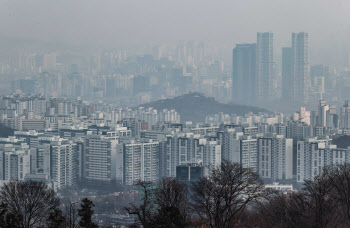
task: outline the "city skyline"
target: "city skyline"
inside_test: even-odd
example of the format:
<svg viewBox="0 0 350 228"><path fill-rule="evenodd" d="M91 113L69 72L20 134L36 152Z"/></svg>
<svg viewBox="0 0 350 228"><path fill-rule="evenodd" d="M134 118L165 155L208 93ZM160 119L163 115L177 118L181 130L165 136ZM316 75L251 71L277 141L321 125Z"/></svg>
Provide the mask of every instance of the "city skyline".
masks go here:
<svg viewBox="0 0 350 228"><path fill-rule="evenodd" d="M92 1L0 0L0 227L76 227L87 228L110 227L210 227L214 228L247 227L347 227L350 222L350 93L350 28L348 12L350 2L346 0L314 0L188 1L140 0L128 1L116 0Z"/></svg>

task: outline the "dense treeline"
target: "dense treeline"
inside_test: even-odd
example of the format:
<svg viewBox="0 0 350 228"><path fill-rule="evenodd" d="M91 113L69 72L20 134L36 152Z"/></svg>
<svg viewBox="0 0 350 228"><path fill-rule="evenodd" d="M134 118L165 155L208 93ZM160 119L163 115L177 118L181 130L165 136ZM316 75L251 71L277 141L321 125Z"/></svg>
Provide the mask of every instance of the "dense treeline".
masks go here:
<svg viewBox="0 0 350 228"><path fill-rule="evenodd" d="M27 182L21 182L13 181L3 186L0 190L0 228L29 228L44 227L53 228L82 227L90 228L99 227L93 221L93 208L94 204L87 198L82 199L81 203L76 215L75 211L74 202L67 205L61 205L59 197L56 195L55 191L49 188L45 183L29 181Z"/></svg>
<svg viewBox="0 0 350 228"><path fill-rule="evenodd" d="M221 167L213 170L209 176L201 179L188 186L173 179L168 178L164 179L156 187L148 182L138 182L141 197L139 204L131 204L126 210L137 217L136 226L151 227L210 227L214 228L237 227L280 227L284 228L303 227L325 228L330 227L350 227L350 167L347 163L335 167L327 168L312 181L306 181L302 190L297 192L284 193L266 189L258 175L249 169L243 168L238 164L234 164L224 161Z"/></svg>
<svg viewBox="0 0 350 228"><path fill-rule="evenodd" d="M137 184L139 192L139 197L136 201L125 208L128 213L135 216L136 220L135 227L208 227L215 228L238 227L257 228L278 227L287 228L306 227L317 228L340 227L350 227L350 164L344 164L334 167L328 167L312 181L306 181L302 190L297 192L284 193L265 189L263 183L258 175L250 170L237 164L224 161L220 168L211 170L210 175L187 185L172 178L165 178L156 185L149 182L139 181ZM79 202L62 204L55 192L44 183L38 182L19 182L15 181L4 185L0 190L0 227L22 228L47 227L51 228L76 227L84 227L93 228L98 226L93 219L93 202L85 197ZM75 211L75 203L80 203L79 209Z"/></svg>

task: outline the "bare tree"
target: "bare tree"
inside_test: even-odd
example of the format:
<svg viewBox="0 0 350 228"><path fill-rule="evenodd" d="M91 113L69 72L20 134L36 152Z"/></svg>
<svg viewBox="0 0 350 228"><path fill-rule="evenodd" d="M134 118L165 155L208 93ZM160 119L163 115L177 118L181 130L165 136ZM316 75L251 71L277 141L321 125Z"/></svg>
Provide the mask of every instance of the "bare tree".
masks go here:
<svg viewBox="0 0 350 228"><path fill-rule="evenodd" d="M296 192L285 195L286 199L286 209L285 213L286 213L285 227L291 227L295 228L300 227L308 227L310 223L308 215L309 214L309 210L308 199L304 192L300 191L302 192Z"/></svg>
<svg viewBox="0 0 350 228"><path fill-rule="evenodd" d="M156 206L157 212L155 216L154 223L154 227L183 227L188 225L188 220L190 217L190 209L188 188L186 184L180 182L173 178L163 178L160 182L155 190L154 195L154 201Z"/></svg>
<svg viewBox="0 0 350 228"><path fill-rule="evenodd" d="M51 212L55 209L59 207L60 201L53 190L48 188L46 184L41 182L35 182L31 181L27 182L19 182L15 181L4 185L0 191L0 201L6 204L8 212L12 214L18 215L21 219L22 227L28 228L35 227L44 226Z"/></svg>
<svg viewBox="0 0 350 228"><path fill-rule="evenodd" d="M333 228L340 222L340 218L337 212L338 206L339 206L338 202L334 199L333 192L332 176L330 170L326 167L322 172L322 173L315 177L313 181L305 181L305 189L304 189L307 199L309 214L310 221L312 225L310 227L320 228L329 227L331 224Z"/></svg>
<svg viewBox="0 0 350 228"><path fill-rule="evenodd" d="M269 194L264 198L258 201L253 205L253 209L247 212L248 217L243 218L243 222L244 226L253 227L258 225L262 227L275 227L275 223L282 227L282 221L285 221L286 213L286 199L283 194L279 194L278 192L273 191L269 191Z"/></svg>
<svg viewBox="0 0 350 228"><path fill-rule="evenodd" d="M343 222L342 219L343 215L339 209L341 209L340 196L335 192L334 188L341 189L335 186L335 183L343 179L341 169L330 170L328 167L323 169L323 171L312 180L305 181L305 186L302 191L289 193L285 194L281 193L277 194L270 194L263 200L258 203L256 209L258 212L252 215L251 218L255 216L261 220L259 226L264 227L284 227L288 228L305 227L323 228L330 227L338 227ZM335 177L335 172L339 176Z"/></svg>
<svg viewBox="0 0 350 228"><path fill-rule="evenodd" d="M22 224L21 223L22 219L20 215L11 213L12 212L8 212L7 206L5 203L1 203L0 206L0 227L5 228L22 228Z"/></svg>
<svg viewBox="0 0 350 228"><path fill-rule="evenodd" d="M194 210L203 220L209 227L218 227L222 228L227 227L232 227L233 224L237 224L246 208L249 204L258 198L263 194L264 188L263 183L256 173L247 168L243 168L240 164L232 163L228 161L224 161L220 167L212 170L209 177L200 179L192 185L192 205Z"/></svg>
<svg viewBox="0 0 350 228"><path fill-rule="evenodd" d="M139 204L131 203L129 207L125 207L125 209L129 214L138 216L137 217L137 223L145 228L151 228L152 226L152 221L154 217L155 213L154 204L154 190L152 187L152 182L139 181L135 184L137 185L139 189L139 193L142 197L141 203Z"/></svg>
<svg viewBox="0 0 350 228"><path fill-rule="evenodd" d="M137 216L137 223L145 227L183 227L187 225L188 219L190 216L189 208L190 210L188 189L187 185L177 181L173 178L163 178L156 187L152 183L140 181L136 184L139 188L139 196L141 196L141 200L139 204L131 204L126 209L129 214L133 214Z"/></svg>
<svg viewBox="0 0 350 228"><path fill-rule="evenodd" d="M186 184L180 182L173 178L164 178L158 185L156 190L155 191L155 202L157 206L160 210L171 207L178 208L180 212L184 219L188 218L190 216L189 213L190 206L189 203L189 197L188 188Z"/></svg>
<svg viewBox="0 0 350 228"><path fill-rule="evenodd" d="M332 195L334 199L335 200L339 203L341 211L340 209L339 214L340 212L344 219L344 221L342 221L348 225L346 226L350 226L350 165L348 164L342 164L340 165L335 167L331 170L331 174L332 178L329 178L330 181L332 185L334 191Z"/></svg>
<svg viewBox="0 0 350 228"><path fill-rule="evenodd" d="M292 228L303 227L308 227L308 217L306 217L308 210L306 195L302 192L290 193L287 194L278 192L272 193L270 192L268 196L263 200L259 201L256 205L254 213L246 220L255 221L254 225L261 227Z"/></svg>

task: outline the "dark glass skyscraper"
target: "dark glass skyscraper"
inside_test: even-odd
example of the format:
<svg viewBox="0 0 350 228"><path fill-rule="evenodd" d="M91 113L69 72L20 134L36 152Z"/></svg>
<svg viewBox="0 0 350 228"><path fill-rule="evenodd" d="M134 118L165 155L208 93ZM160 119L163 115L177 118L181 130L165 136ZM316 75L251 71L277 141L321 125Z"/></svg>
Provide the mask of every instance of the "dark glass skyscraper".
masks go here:
<svg viewBox="0 0 350 228"><path fill-rule="evenodd" d="M292 47L282 48L282 98L285 100L297 105L301 105L308 102L310 85L309 55L309 48L308 39L309 37L307 33L301 32L299 33L292 33Z"/></svg>
<svg viewBox="0 0 350 228"><path fill-rule="evenodd" d="M307 102L308 100L309 85L310 81L309 77L309 64L308 41L308 33L300 32L302 33L292 33L292 73L294 81L293 96L294 102L303 104Z"/></svg>
<svg viewBox="0 0 350 228"><path fill-rule="evenodd" d="M296 105L304 104L308 101L309 95L310 81L309 66L308 43L308 33L300 32L302 33L292 33L292 48L282 48L282 96L285 101L288 101Z"/></svg>
<svg viewBox="0 0 350 228"><path fill-rule="evenodd" d="M252 104L255 102L256 98L256 44L237 44L233 51L233 75L232 80L233 86L232 95L233 101L237 103Z"/></svg>
<svg viewBox="0 0 350 228"><path fill-rule="evenodd" d="M271 100L271 97L274 91L273 90L274 68L273 55L273 33L266 32L264 33L257 33L257 39L256 66L257 80L256 84L257 92L257 97L259 102L265 102Z"/></svg>

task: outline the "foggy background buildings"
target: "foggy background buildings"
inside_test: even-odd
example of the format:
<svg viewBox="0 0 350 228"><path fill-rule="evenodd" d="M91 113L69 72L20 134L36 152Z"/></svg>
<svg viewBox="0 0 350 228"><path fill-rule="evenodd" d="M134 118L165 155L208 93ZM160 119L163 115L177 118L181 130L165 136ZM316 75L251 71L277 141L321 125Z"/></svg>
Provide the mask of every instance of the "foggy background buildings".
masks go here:
<svg viewBox="0 0 350 228"><path fill-rule="evenodd" d="M173 178L187 183L209 175L208 168L219 167L226 160L254 170L264 181L265 187L289 192L301 188L305 180L312 181L326 167L350 162L350 29L349 16L350 2L346 0L314 0L188 1L141 0L123 1L94 1L0 0L0 137L0 186L11 181L40 180L70 198L83 196L94 197L102 221L115 222L116 218L125 223L134 219L124 212L118 211L126 205L139 199L134 184L138 181L149 181L155 184L164 178Z"/></svg>
<svg viewBox="0 0 350 228"><path fill-rule="evenodd" d="M63 43L93 47L123 48L128 47L141 47L180 40L193 40L210 41L219 46L230 47L236 43L254 43L256 31L273 31L275 36L275 53L280 56L279 49L290 44L290 31L298 32L303 31L313 34L310 37L311 58L313 63L348 64L350 29L348 23L347 13L350 3L345 0L337 0L330 2L326 0L286 1L267 0L239 1L221 1L217 2L209 1L162 1L158 0L146 1L137 0L133 1L116 1L108 0L100 2L88 1L54 1L50 2L42 0L26 1L21 0L11 1L2 0L0 10L0 33L3 38L7 38L13 41L13 38L23 38L59 44ZM226 57L230 58L229 52Z"/></svg>

